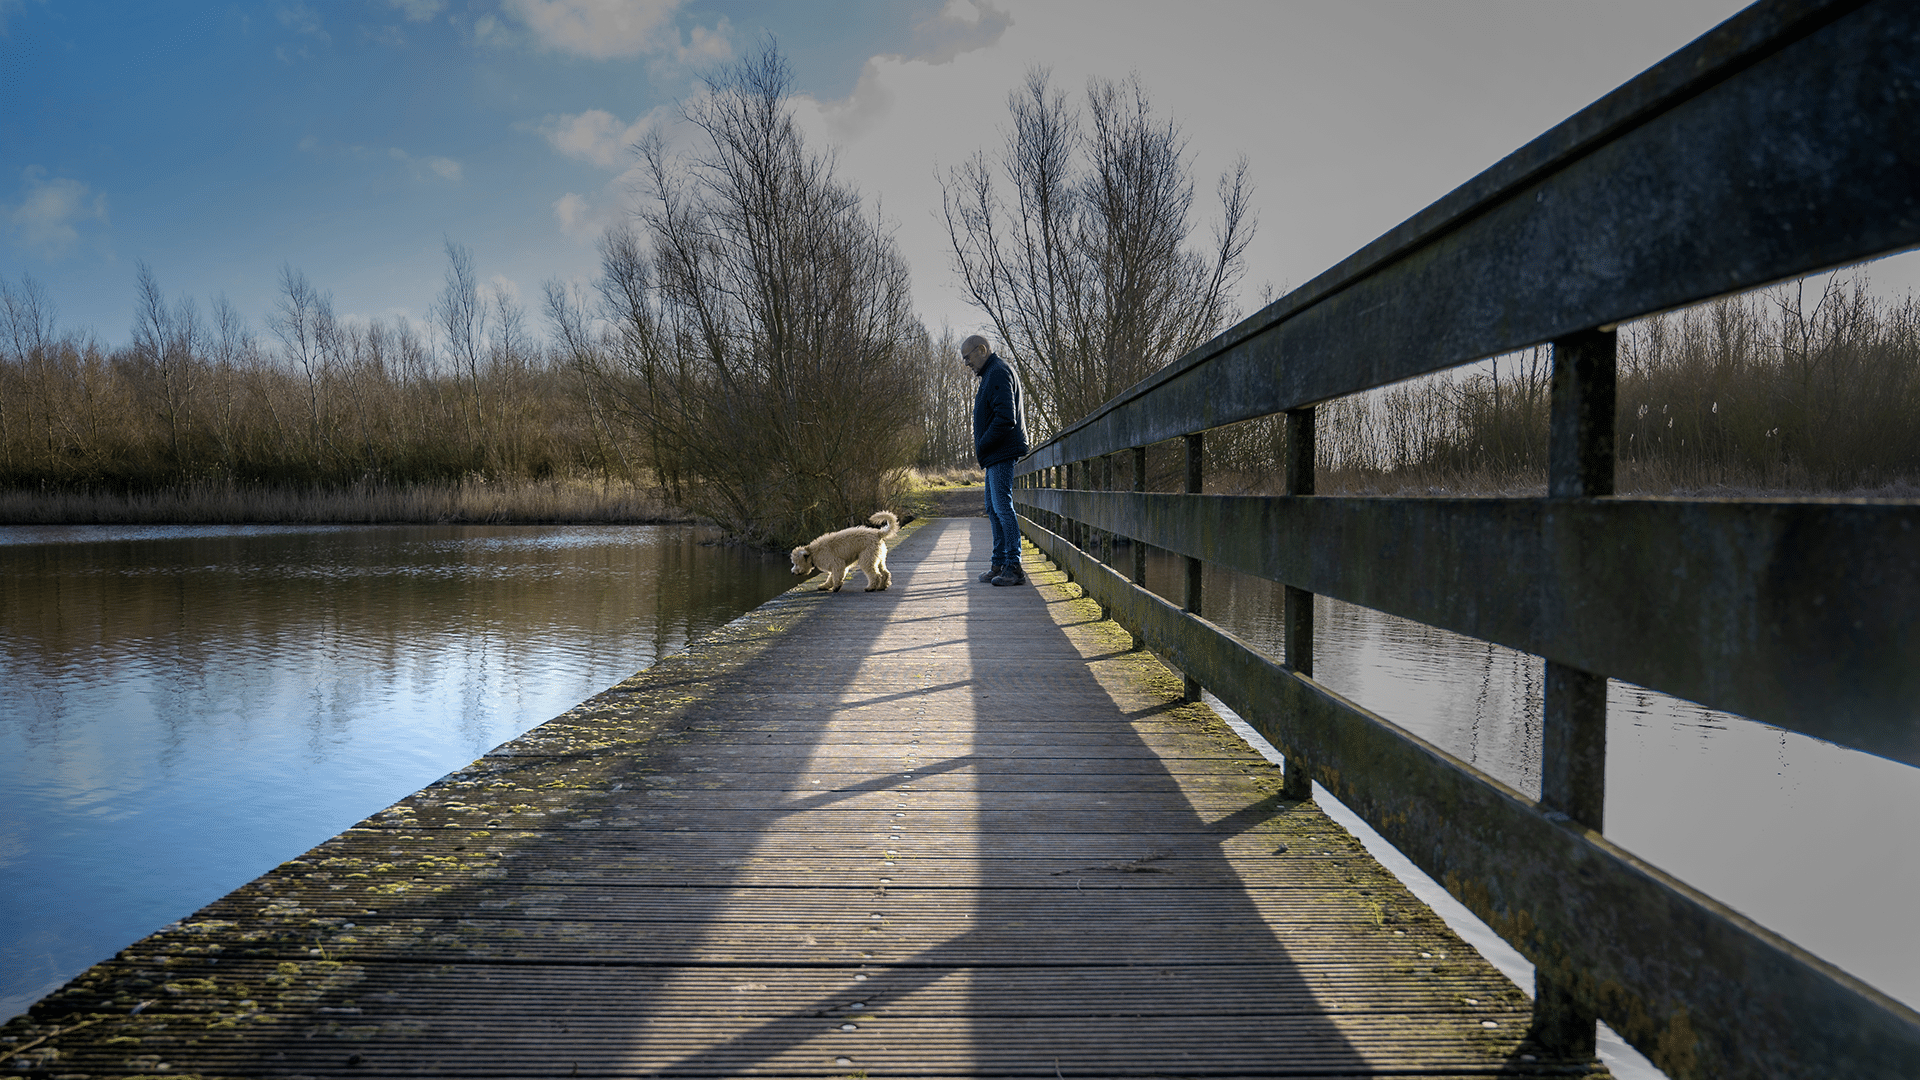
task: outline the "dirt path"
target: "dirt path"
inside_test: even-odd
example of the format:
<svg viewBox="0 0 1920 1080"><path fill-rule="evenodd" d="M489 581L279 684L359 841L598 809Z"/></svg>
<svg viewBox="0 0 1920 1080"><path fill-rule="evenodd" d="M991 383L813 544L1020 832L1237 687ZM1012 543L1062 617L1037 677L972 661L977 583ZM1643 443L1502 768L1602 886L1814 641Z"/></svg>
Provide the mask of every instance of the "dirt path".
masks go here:
<svg viewBox="0 0 1920 1080"><path fill-rule="evenodd" d="M963 487L946 488L927 493L929 508L926 516L937 517L985 517L983 484Z"/></svg>

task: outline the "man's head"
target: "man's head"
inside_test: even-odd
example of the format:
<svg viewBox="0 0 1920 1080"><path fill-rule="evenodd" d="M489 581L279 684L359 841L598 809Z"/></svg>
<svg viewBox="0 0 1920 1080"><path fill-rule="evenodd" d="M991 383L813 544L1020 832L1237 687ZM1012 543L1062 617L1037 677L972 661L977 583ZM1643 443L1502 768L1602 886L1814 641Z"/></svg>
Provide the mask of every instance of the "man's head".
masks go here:
<svg viewBox="0 0 1920 1080"><path fill-rule="evenodd" d="M961 357L977 375L984 367L992 352L989 341L984 337L976 334L965 339L961 347Z"/></svg>

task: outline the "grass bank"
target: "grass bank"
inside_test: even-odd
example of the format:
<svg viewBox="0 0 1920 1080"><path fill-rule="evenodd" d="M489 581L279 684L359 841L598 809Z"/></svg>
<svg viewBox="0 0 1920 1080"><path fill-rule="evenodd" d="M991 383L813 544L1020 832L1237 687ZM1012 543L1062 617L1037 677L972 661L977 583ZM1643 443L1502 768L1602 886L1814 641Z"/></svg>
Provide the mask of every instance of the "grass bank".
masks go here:
<svg viewBox="0 0 1920 1080"><path fill-rule="evenodd" d="M578 477L558 480L474 481L460 483L362 484L333 488L205 482L134 492L91 490L0 490L0 525L165 524L639 524L693 521L692 515L663 501L654 490L615 481ZM981 470L909 471L908 492L894 509L903 516L936 514L954 492L968 492L977 501Z"/></svg>
<svg viewBox="0 0 1920 1080"><path fill-rule="evenodd" d="M0 491L0 524L388 524L411 523L559 524L620 524L686 521L689 517L648 492L625 484L573 479L536 481L357 485L328 489L244 485L208 482L129 493L98 491Z"/></svg>

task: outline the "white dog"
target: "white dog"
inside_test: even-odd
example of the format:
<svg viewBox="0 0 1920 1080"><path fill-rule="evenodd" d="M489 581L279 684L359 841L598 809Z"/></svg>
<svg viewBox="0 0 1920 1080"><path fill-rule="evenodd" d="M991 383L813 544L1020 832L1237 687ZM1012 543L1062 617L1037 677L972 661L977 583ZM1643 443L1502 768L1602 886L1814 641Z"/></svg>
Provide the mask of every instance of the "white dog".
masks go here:
<svg viewBox="0 0 1920 1080"><path fill-rule="evenodd" d="M793 573L804 578L819 570L827 571L829 579L818 591L839 591L851 568L856 565L867 579L866 592L886 589L892 580L885 561L887 548L884 541L898 532L899 520L893 512L881 510L869 518L875 527L856 526L821 535L806 545L794 548L790 554Z"/></svg>

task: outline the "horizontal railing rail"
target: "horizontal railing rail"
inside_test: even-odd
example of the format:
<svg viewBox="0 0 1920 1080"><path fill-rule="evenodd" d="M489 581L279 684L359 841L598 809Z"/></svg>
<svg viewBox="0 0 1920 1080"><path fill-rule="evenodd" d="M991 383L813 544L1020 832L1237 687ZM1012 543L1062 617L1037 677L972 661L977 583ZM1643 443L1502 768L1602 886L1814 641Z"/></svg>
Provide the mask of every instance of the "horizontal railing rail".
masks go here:
<svg viewBox="0 0 1920 1080"><path fill-rule="evenodd" d="M1139 639L1250 721L1285 754L1287 794L1304 798L1316 779L1537 965L1535 1037L1556 1049L1589 1047L1598 1016L1674 1077L1920 1077L1920 1014L1609 843L1604 835L1605 681L1610 676L1905 763L1920 766L1920 505L1904 500L1693 501L1613 498L1615 326L1631 318L1920 245L1920 5L1908 0L1758 3L1509 157L1331 270L1103 405L1022 460L1015 495L1027 534ZM1313 496L1313 405L1544 342L1554 352L1548 496L1540 499L1329 498ZM1529 798L1312 680L1312 595L1319 593L1545 657L1547 666L1540 798ZM1200 450L1208 429L1282 414L1288 425L1284 496L1201 495ZM1209 564L1286 585L1285 658L1276 660L1205 620L1200 568ZM1185 494L1144 492L1144 447L1184 438L1189 461ZM1186 599L1176 606L1143 588L1146 545L1185 558ZM1128 573L1099 559L1094 534L1135 540ZM1112 491L1113 461L1124 455L1135 491Z"/></svg>
<svg viewBox="0 0 1920 1080"><path fill-rule="evenodd" d="M1020 491L1030 506L1164 550L1609 675L1682 698L1912 765L1920 759L1920 505L1838 501L1693 502L1666 500L1276 498L1038 489Z"/></svg>

